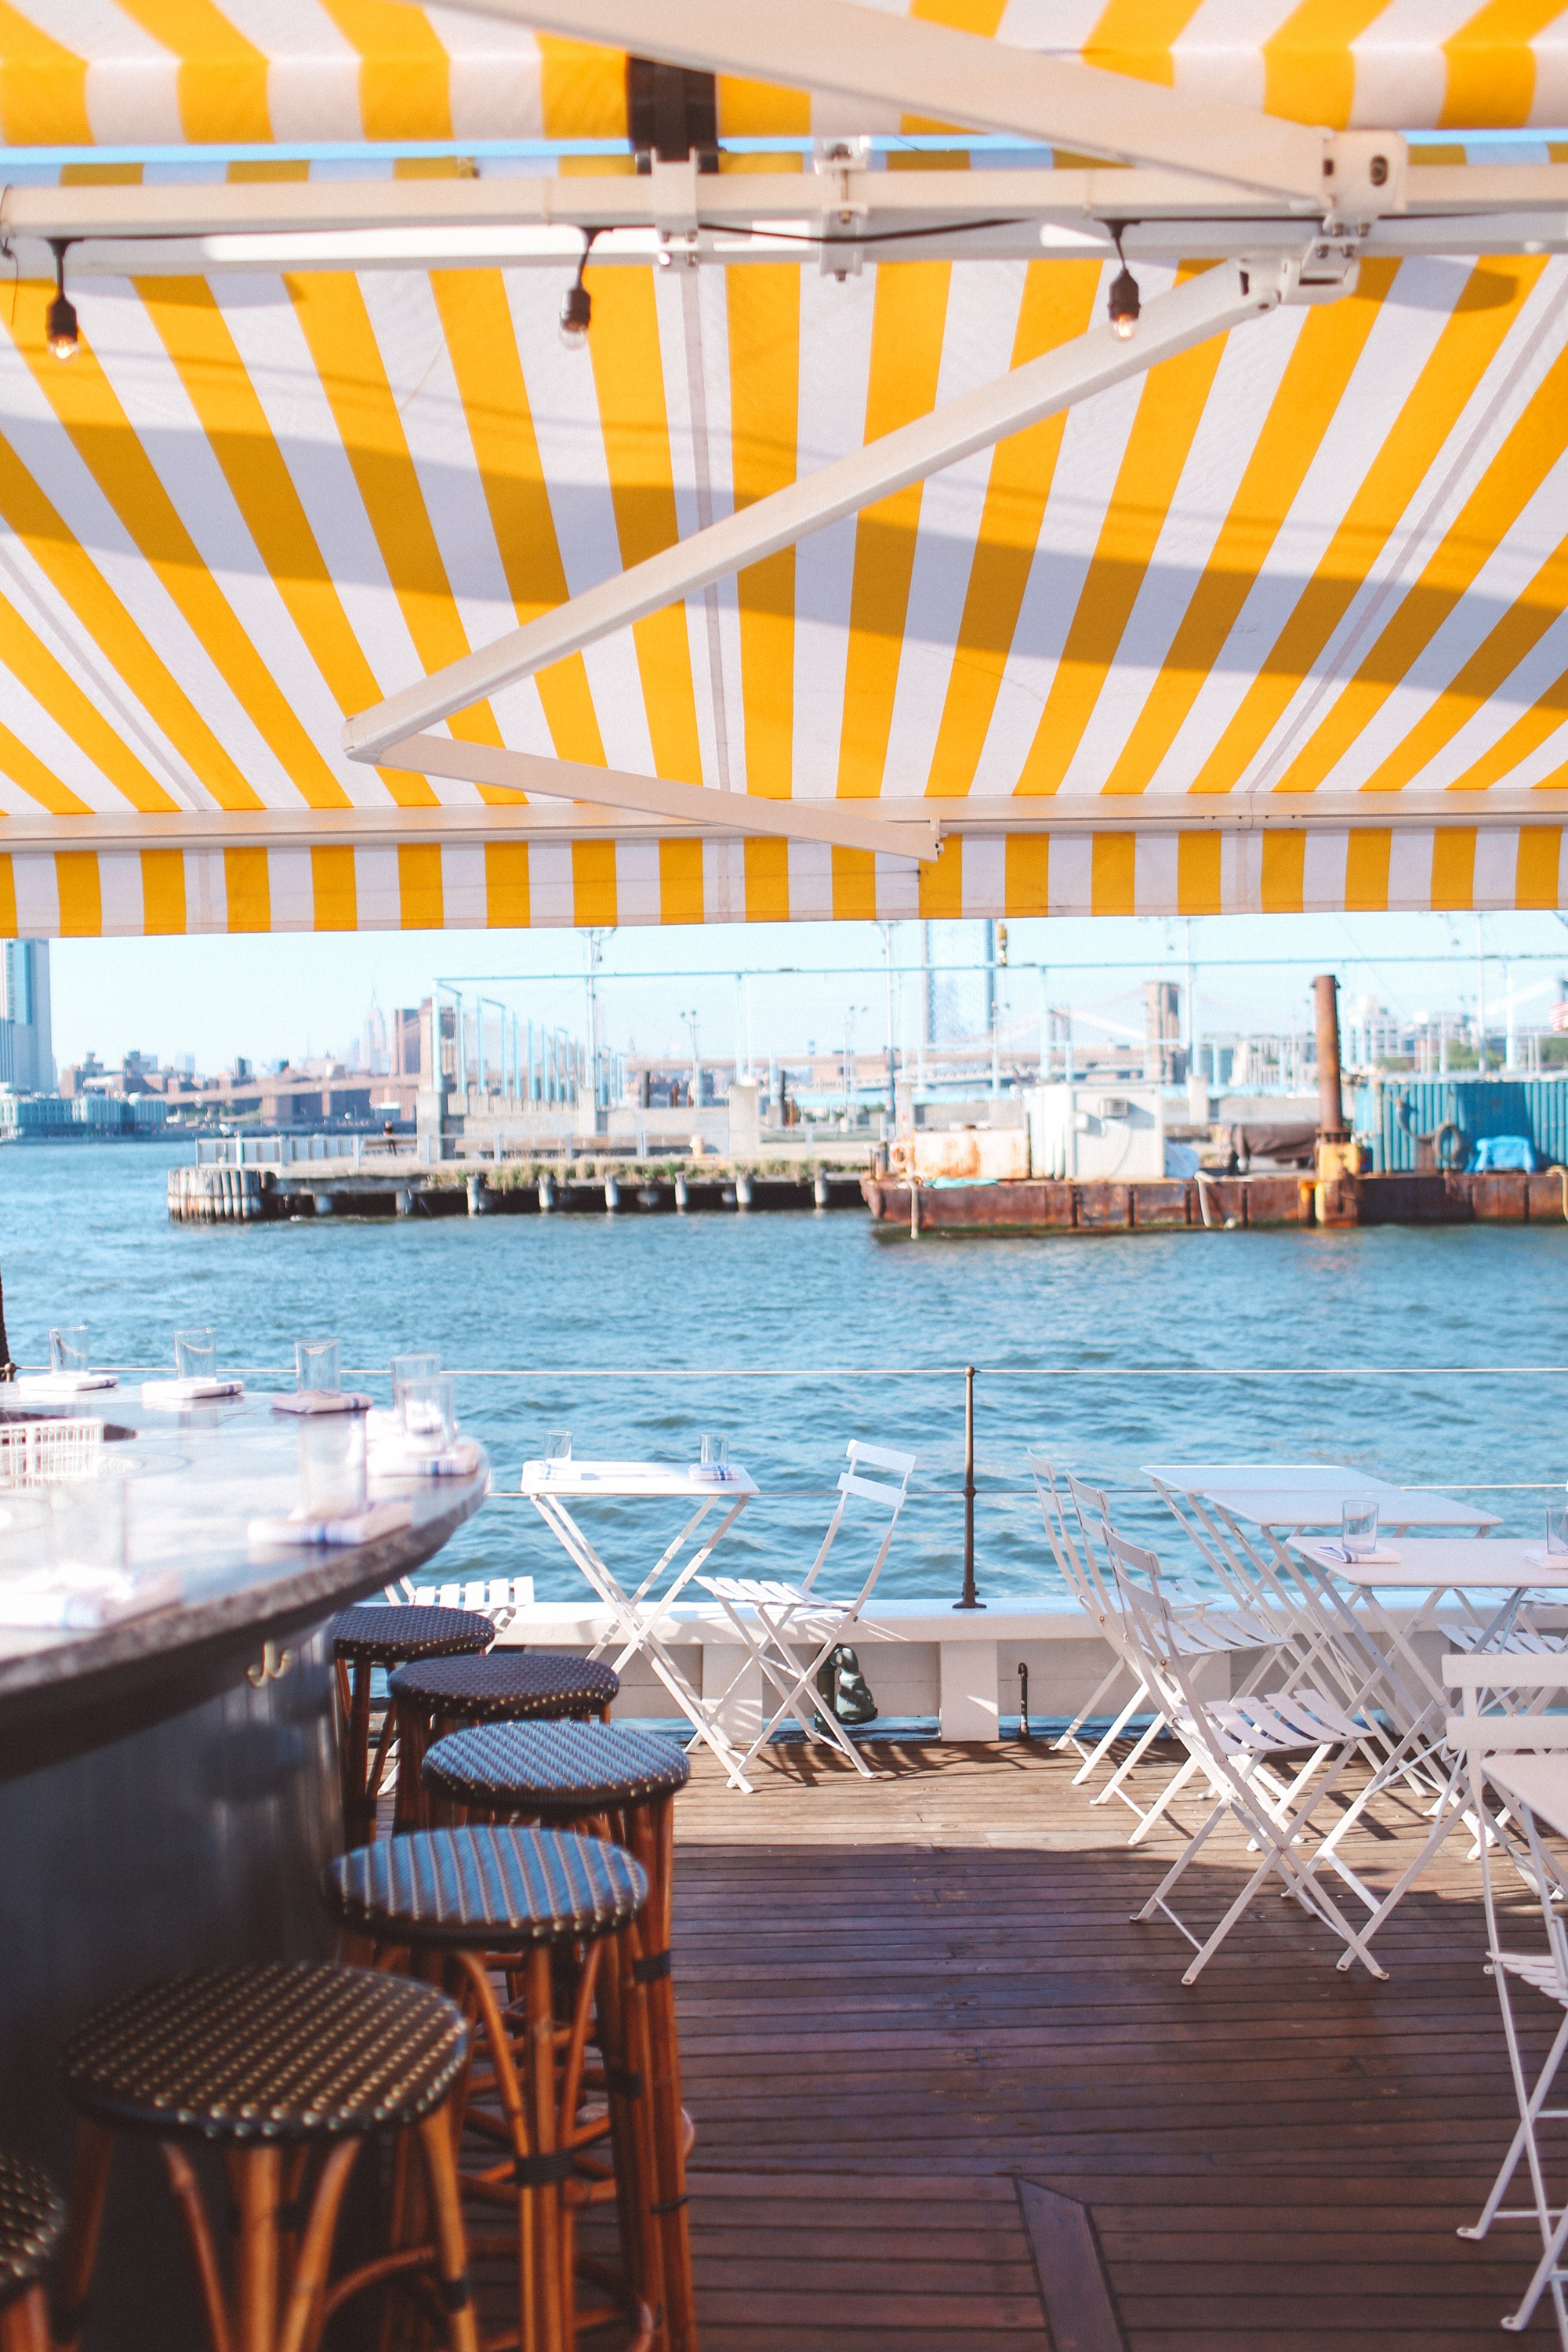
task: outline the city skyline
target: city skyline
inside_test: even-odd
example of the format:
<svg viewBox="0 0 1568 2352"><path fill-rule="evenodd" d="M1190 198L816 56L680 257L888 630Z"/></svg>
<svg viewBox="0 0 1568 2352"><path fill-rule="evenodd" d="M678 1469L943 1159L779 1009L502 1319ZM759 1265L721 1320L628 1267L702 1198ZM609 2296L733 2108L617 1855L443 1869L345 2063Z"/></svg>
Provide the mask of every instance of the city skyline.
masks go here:
<svg viewBox="0 0 1568 2352"><path fill-rule="evenodd" d="M497 994L520 1012L581 1030L585 1010L587 940L580 932L468 935L370 934L58 941L51 946L55 1059L64 1067L91 1053L110 1068L133 1051L207 1069L350 1055L373 999L384 1014L420 1002L444 976ZM1287 1029L1305 1024L1311 969L1337 970L1349 997L1370 996L1404 1017L1473 1009L1478 993L1477 918L1460 915L1338 916L1020 920L1008 925L1008 963L997 981L1006 1026L1038 1021L1042 963L1049 1003L1100 1010L1135 997L1144 977L1184 979L1189 930L1202 1030ZM630 929L601 936L600 1034L616 1051L670 1055L689 1052L694 1014L705 1054L727 1058L748 1048L755 1057L806 1050L884 1044L888 1026L884 934L879 926L721 926L658 934ZM1524 1025L1544 1025L1559 965L1568 972L1568 929L1551 913L1500 913L1479 919L1489 1004L1502 1000L1505 961L1529 960L1512 980ZM961 1034L984 1026L983 924L933 924L932 962L955 964L943 1026ZM894 1043L913 1042L920 1019L919 924L895 925ZM763 968L742 990L735 975L747 965Z"/></svg>

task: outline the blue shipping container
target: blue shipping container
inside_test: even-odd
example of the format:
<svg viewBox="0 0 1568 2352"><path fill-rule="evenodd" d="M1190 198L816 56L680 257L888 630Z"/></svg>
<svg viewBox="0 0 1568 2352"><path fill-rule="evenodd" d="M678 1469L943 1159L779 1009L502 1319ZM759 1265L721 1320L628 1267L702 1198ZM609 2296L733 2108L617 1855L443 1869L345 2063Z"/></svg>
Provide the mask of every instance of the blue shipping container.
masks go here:
<svg viewBox="0 0 1568 2352"><path fill-rule="evenodd" d="M1445 1127L1457 1131L1440 1137L1443 1164L1463 1169L1473 1160L1475 1143L1485 1136L1528 1136L1542 1165L1568 1164L1568 1074L1558 1076L1521 1079L1497 1077L1394 1077L1357 1084L1352 1121L1356 1135L1370 1144L1374 1172L1391 1172L1413 1169L1417 1165L1416 1137L1436 1137Z"/></svg>

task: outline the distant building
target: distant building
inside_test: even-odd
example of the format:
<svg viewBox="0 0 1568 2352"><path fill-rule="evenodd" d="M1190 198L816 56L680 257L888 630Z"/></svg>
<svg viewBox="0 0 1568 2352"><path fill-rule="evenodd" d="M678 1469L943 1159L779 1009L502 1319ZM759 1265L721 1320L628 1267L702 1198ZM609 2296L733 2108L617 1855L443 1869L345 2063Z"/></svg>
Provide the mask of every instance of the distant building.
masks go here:
<svg viewBox="0 0 1568 2352"><path fill-rule="evenodd" d="M46 941L9 940L4 946L4 1018L0 1020L0 1085L18 1093L52 1092L56 1082L51 1028L48 949Z"/></svg>

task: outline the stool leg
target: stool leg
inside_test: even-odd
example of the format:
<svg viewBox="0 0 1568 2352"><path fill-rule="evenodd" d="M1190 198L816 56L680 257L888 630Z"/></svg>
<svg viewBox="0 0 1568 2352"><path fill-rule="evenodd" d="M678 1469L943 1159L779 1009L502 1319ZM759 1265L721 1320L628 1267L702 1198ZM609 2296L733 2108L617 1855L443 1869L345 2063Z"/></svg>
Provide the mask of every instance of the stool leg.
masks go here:
<svg viewBox="0 0 1568 2352"><path fill-rule="evenodd" d="M426 1721L409 1707L398 1704L396 1710L397 1768L395 1780L394 1833L407 1834L430 1826L428 1802L420 1780L420 1768L428 1741Z"/></svg>
<svg viewBox="0 0 1568 2352"><path fill-rule="evenodd" d="M50 2352L46 2298L41 2286L35 2284L0 2311L0 2352Z"/></svg>
<svg viewBox="0 0 1568 2352"><path fill-rule="evenodd" d="M278 2316L279 2263L278 2225L281 2189L283 2150L275 2144L244 2148L237 2163L238 2230L236 2249L234 2352L275 2352Z"/></svg>
<svg viewBox="0 0 1568 2352"><path fill-rule="evenodd" d="M623 1819L626 1843L647 1872L649 1894L640 1922L645 1952L638 1971L646 1984L651 2068L648 2086L658 2181L656 2207L662 2246L668 2352L696 2352L696 2315L690 2258L678 2031L669 1957L673 1856L673 1802L668 1797L628 1809Z"/></svg>
<svg viewBox="0 0 1568 2352"><path fill-rule="evenodd" d="M289 2284L277 2352L308 2352L316 2341L339 2212L361 2142L351 2138L332 2148L321 2171Z"/></svg>
<svg viewBox="0 0 1568 2352"><path fill-rule="evenodd" d="M184 2150L170 2140L159 2143L173 2193L190 2244L213 2352L230 2352L231 2338L221 2269L214 2245L199 2184Z"/></svg>
<svg viewBox="0 0 1568 2352"><path fill-rule="evenodd" d="M419 2125L418 2133L430 2190L438 2266L438 2284L447 2315L447 2332L449 2352L480 2352L468 2283L466 2248L452 2141L452 2121L444 2106Z"/></svg>
<svg viewBox="0 0 1568 2352"><path fill-rule="evenodd" d="M112 2135L101 2126L85 2119L79 2127L68 2213L54 2294L53 2335L58 2352L74 2352L83 2322L85 2303L92 2273L113 2147Z"/></svg>

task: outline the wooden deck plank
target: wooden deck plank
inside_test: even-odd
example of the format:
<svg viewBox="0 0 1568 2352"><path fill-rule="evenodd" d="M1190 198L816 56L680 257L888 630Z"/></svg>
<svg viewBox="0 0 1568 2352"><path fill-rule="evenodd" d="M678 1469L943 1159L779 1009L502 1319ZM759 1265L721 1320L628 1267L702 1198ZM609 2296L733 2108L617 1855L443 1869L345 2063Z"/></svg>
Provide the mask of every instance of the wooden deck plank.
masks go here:
<svg viewBox="0 0 1568 2352"><path fill-rule="evenodd" d="M1169 1927L1129 1921L1176 1847L1167 1833L1130 1853L1125 1809L1092 1806L1068 1784L1076 1760L1029 1748L887 1743L872 1751L886 1773L871 1784L798 1747L773 1751L752 1798L737 1797L702 1760L678 1807L676 1971L687 2104L698 2128L690 2187L704 2352L1033 2352L1051 2349L1015 2180L1085 2209L1129 2352L1483 2352L1523 2288L1531 2232L1515 2225L1476 2245L1454 2235L1478 2210L1514 2119L1495 1995L1483 1972L1478 1879L1456 1839L1379 1941L1388 1983L1336 1971L1337 1944L1293 1904L1263 1895L1194 1988L1179 1983L1188 1949ZM1346 1843L1347 1858L1376 1885L1391 1883L1420 1827L1410 1806L1394 1802ZM1234 1850L1194 1869L1212 1916L1228 1901L1241 1858ZM1552 2022L1542 2005L1528 2032L1543 2047ZM1552 2341L1551 2316L1539 2315L1525 2341ZM1164 1766L1139 1779L1146 1801Z"/></svg>

